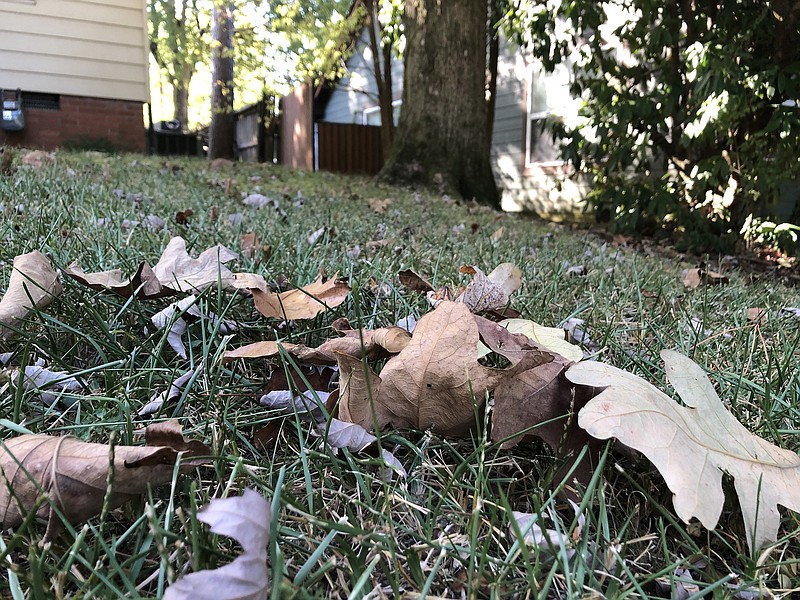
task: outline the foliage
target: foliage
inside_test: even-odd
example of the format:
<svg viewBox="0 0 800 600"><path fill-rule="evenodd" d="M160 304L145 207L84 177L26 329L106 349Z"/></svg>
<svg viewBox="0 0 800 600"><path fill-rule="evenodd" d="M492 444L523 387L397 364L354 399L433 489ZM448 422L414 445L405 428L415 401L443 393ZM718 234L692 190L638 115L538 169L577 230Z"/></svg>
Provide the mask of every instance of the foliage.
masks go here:
<svg viewBox="0 0 800 600"><path fill-rule="evenodd" d="M794 101L800 97L800 9L785 2L699 0L695 2L632 0L601 4L584 0L553 0L512 14L518 37L528 37L547 70L564 60L574 65L573 92L584 101L579 123L553 123L554 133L563 138L564 157L594 178L595 189L590 199L597 208L611 212L615 229L649 230L664 225L681 231L701 233L692 242L707 234L737 234L749 215L773 215L780 183L800 177L797 149L800 138L800 113Z"/></svg>
<svg viewBox="0 0 800 600"><path fill-rule="evenodd" d="M295 65L291 78L301 81L311 78L318 81L320 77L331 78L341 74L345 55L355 34L361 26L363 14L359 11L351 11L352 0L280 0L271 4L270 11L270 25L272 32L282 40L282 45L286 60Z"/></svg>

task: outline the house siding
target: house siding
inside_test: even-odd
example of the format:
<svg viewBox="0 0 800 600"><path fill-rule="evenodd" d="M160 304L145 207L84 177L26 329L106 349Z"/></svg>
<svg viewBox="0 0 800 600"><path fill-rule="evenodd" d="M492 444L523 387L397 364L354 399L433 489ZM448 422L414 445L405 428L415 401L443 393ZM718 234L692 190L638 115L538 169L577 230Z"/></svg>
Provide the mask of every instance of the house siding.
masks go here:
<svg viewBox="0 0 800 600"><path fill-rule="evenodd" d="M143 102L149 101L147 33L145 0L94 1L90 0L38 0L31 2L0 0L0 88L33 92Z"/></svg>
<svg viewBox="0 0 800 600"><path fill-rule="evenodd" d="M571 179L565 167L526 165L527 92L534 63L531 54L502 39L498 61L498 72L491 154L491 161L496 181L502 196L503 210L532 212L550 218L579 215L583 209L583 200L589 188L588 181ZM348 74L339 81L328 102L323 120L338 123L362 123L363 109L377 105L377 87L373 76L366 28L357 43L355 52L347 62ZM402 98L403 71L402 60L393 60L393 95L397 99Z"/></svg>

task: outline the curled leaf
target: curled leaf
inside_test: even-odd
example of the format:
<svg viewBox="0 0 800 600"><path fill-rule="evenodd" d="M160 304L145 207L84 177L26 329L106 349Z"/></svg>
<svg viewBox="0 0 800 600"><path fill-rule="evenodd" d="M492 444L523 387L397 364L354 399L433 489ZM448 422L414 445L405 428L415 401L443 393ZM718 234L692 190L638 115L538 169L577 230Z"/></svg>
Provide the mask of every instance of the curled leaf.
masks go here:
<svg viewBox="0 0 800 600"><path fill-rule="evenodd" d="M197 518L210 526L211 532L233 538L241 545L244 552L232 562L217 569L200 571L184 576L166 589L163 600L266 600L269 589L269 574L267 566L267 546L269 542L271 515L270 505L257 491L247 488L242 496L213 500L198 512Z"/></svg>
<svg viewBox="0 0 800 600"><path fill-rule="evenodd" d="M7 339L13 335L34 308L40 309L45 307L61 294L62 288L57 275L46 256L36 250L29 253L16 256L13 262L13 267L7 289L0 302L0 339Z"/></svg>
<svg viewBox="0 0 800 600"><path fill-rule="evenodd" d="M54 512L59 511L69 522L78 523L100 513L106 494L111 449L109 445L84 442L71 437L55 437L47 435L23 435L3 442L0 448L0 520L3 528L19 526L29 511L37 508L40 495L44 493L49 501L38 508L37 515L49 520L46 539L50 539L60 524ZM197 441L186 441L176 420L149 426L145 431L146 446L116 446L113 450L113 485L110 501L112 509L147 490L147 484L157 485L170 481L179 453L185 452L188 459L181 462L182 469L191 468L205 461L199 457L210 455L210 448Z"/></svg>

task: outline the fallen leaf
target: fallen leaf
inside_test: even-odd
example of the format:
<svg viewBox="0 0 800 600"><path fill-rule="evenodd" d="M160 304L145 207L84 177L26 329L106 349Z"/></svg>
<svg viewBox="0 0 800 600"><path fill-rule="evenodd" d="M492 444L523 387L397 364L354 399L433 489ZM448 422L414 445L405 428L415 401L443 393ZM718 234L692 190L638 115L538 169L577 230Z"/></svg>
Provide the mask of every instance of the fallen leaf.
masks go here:
<svg viewBox="0 0 800 600"><path fill-rule="evenodd" d="M180 225L187 225L190 221L191 217L195 214L192 209L188 209L176 212L175 219L176 223Z"/></svg>
<svg viewBox="0 0 800 600"><path fill-rule="evenodd" d="M686 270L683 275L683 282L686 287L690 289L694 289L705 283L709 285L721 285L729 283L728 277L719 273L713 271L709 271L701 267Z"/></svg>
<svg viewBox="0 0 800 600"><path fill-rule="evenodd" d="M309 246L313 246L323 237L326 232L326 227L322 227L308 235L307 240Z"/></svg>
<svg viewBox="0 0 800 600"><path fill-rule="evenodd" d="M425 429L431 428L438 433L457 436L466 434L474 426L476 410L482 409L487 391L494 389L502 380L519 372L552 360L552 355L532 347L513 355L503 350L497 350L513 362L510 369L491 369L477 363L476 350L480 334L476 318L463 303L444 302L420 319L410 342L401 352L387 361L379 376L364 366L357 356L338 354L340 373L340 415L342 419L358 423L368 430L376 426L381 429L387 425ZM504 328L491 324L501 335L512 336Z"/></svg>
<svg viewBox="0 0 800 600"><path fill-rule="evenodd" d="M518 267L510 263L504 263L496 267L487 277L478 267L471 265L465 265L460 268L460 272L474 276L472 281L466 286L463 291L455 296L454 301L464 303L471 311L476 313L488 310L494 310L502 308L509 302L510 294L517 290L521 285L521 273Z"/></svg>
<svg viewBox="0 0 800 600"><path fill-rule="evenodd" d="M500 238L501 240L504 234L504 228L500 227L491 235L490 239L493 244L499 243Z"/></svg>
<svg viewBox="0 0 800 600"><path fill-rule="evenodd" d="M570 343L566 340L567 332L561 328L545 327L533 321L524 319L506 319L497 323L512 333L522 333L537 345L561 356L572 362L579 362L583 357L583 352L580 347ZM479 347L478 357L481 358L491 352L487 346Z"/></svg>
<svg viewBox="0 0 800 600"><path fill-rule="evenodd" d="M113 269L108 271L87 273L77 264L73 263L66 267L64 271L71 278L88 287L97 291L109 291L121 297L128 298L135 296L141 300L154 299L175 294L172 289L164 288L149 265L145 262L141 262L135 274L129 278L124 278L120 269Z"/></svg>
<svg viewBox="0 0 800 600"><path fill-rule="evenodd" d="M105 444L88 443L68 436L30 435L20 436L0 443L0 520L3 528L20 526L28 512L38 507L37 516L49 519L44 541L51 540L61 525L56 512L72 523L81 522L101 513L106 496L111 447ZM109 498L110 507L114 508L146 491L149 484L156 485L168 482L172 479L175 463L180 453L186 453L180 467L187 470L205 462L202 457L210 454L210 449L199 441L186 441L176 420L150 425L145 431L146 446L114 446L113 451L113 490ZM39 507L39 497L43 492L48 500Z"/></svg>
<svg viewBox="0 0 800 600"><path fill-rule="evenodd" d="M595 393L593 389L573 386L564 376L568 362L558 357L553 361L525 371L503 381L495 389L491 425L491 439L495 442L502 442L502 448L509 448L526 439L538 437L548 444L559 457L567 459L554 478L559 479L573 466L574 460L587 445L587 452L571 474L584 488L590 481L601 452L603 444L589 435L578 424L577 413Z"/></svg>
<svg viewBox="0 0 800 600"><path fill-rule="evenodd" d="M240 244L242 256L249 259L256 258L260 250L262 250L260 238L252 231L241 236ZM266 250L266 245L263 250Z"/></svg>
<svg viewBox="0 0 800 600"><path fill-rule="evenodd" d="M309 319L328 309L338 306L344 302L349 294L350 289L344 280L338 279L338 273L324 282L322 275L314 282L302 288L286 291L279 294L253 289L253 299L256 308L263 316L287 320Z"/></svg>
<svg viewBox="0 0 800 600"><path fill-rule="evenodd" d="M165 286L178 292L193 292L200 291L219 282L223 289L230 286L233 279L233 274L224 264L237 258L237 254L221 245L217 245L202 252L196 260L187 253L185 240L178 236L171 239L153 270L159 281Z"/></svg>
<svg viewBox="0 0 800 600"><path fill-rule="evenodd" d="M242 203L253 208L262 208L266 206L271 206L276 209L279 208L278 201L274 199L258 193L253 193L245 197Z"/></svg>
<svg viewBox="0 0 800 600"><path fill-rule="evenodd" d="M209 170L213 171L222 170L228 169L235 164L230 160L222 158L218 158L211 161L209 165Z"/></svg>
<svg viewBox="0 0 800 600"><path fill-rule="evenodd" d="M26 366L21 379L21 385L26 390L32 390L38 393L43 403L48 406L54 405L60 398L63 393L72 393L80 391L83 386L82 382L64 372L50 370L42 366ZM14 379L19 382L20 378L18 374Z"/></svg>
<svg viewBox="0 0 800 600"><path fill-rule="evenodd" d="M781 309L781 313L785 313L795 317L800 318L800 308L792 307L785 307Z"/></svg>
<svg viewBox="0 0 800 600"><path fill-rule="evenodd" d="M565 264L565 273L568 277L577 276L585 276L587 273L586 267L583 265L573 265Z"/></svg>
<svg viewBox="0 0 800 600"><path fill-rule="evenodd" d="M747 308L747 321L759 325L766 323L768 316L766 309L765 308L754 308Z"/></svg>
<svg viewBox="0 0 800 600"><path fill-rule="evenodd" d="M398 273L401 284L412 291L425 292L425 293L433 291L435 288L426 280L411 270L403 270Z"/></svg>
<svg viewBox="0 0 800 600"><path fill-rule="evenodd" d="M367 201L370 208L372 210L376 213L380 214L384 213L386 209L392 202L392 200L387 198L382 200L374 198L372 198Z"/></svg>
<svg viewBox="0 0 800 600"><path fill-rule="evenodd" d="M182 338L188 327L187 319L208 319L212 327L219 327L220 333L227 334L237 329L237 324L232 321L220 318L212 312L203 313L197 305L197 296L191 295L181 300L174 302L151 317L151 321L159 331L168 327L167 342L176 353L183 358L188 358Z"/></svg>
<svg viewBox="0 0 800 600"><path fill-rule="evenodd" d="M778 504L800 512L800 457L793 452L773 445L751 433L726 410L705 373L696 363L675 351L665 350L660 354L665 364L668 379L686 406L682 406L641 378L611 366L595 362L584 362L571 366L566 375L574 384L608 388L579 411L579 424L595 437L603 439L613 437L644 454L658 469L672 492L676 513L685 523L695 516L709 530L716 526L724 504L722 477L725 472L732 476L743 515L748 544L753 551L776 539L780 523Z"/></svg>
<svg viewBox="0 0 800 600"><path fill-rule="evenodd" d="M210 532L232 538L240 544L243 550L242 554L232 562L214 570L203 570L184 576L165 590L163 600L266 600L269 589L269 579L267 547L270 537L271 507L261 494L247 487L241 496L213 500L198 511L197 518L210 526Z"/></svg>
<svg viewBox="0 0 800 600"><path fill-rule="evenodd" d="M55 157L54 154L50 154L42 150L34 150L26 153L22 159L22 163L35 169L40 169L45 163L53 161Z"/></svg>
<svg viewBox="0 0 800 600"><path fill-rule="evenodd" d="M7 339L16 333L30 313L35 309L43 309L62 293L62 288L57 275L46 256L36 250L29 253L16 256L13 261L13 267L6 292L0 300L0 339Z"/></svg>
<svg viewBox="0 0 800 600"><path fill-rule="evenodd" d="M159 412L162 408L164 404L169 402L182 396L188 383L200 375L203 371L203 363L199 363L197 367L188 371L174 380L170 385L168 389L151 397L151 400L137 412L139 416L146 416Z"/></svg>

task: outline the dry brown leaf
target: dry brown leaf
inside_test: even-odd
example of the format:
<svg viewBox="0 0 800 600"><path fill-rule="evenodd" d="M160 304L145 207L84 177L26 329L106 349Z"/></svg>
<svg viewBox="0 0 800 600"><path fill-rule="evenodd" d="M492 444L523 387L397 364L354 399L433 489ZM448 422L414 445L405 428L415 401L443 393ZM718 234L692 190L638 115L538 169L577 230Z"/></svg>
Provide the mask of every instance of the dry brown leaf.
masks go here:
<svg viewBox="0 0 800 600"><path fill-rule="evenodd" d="M382 200L376 198L372 198L367 200L370 209L379 214L384 213L386 209L392 202L392 200L387 198Z"/></svg>
<svg viewBox="0 0 800 600"><path fill-rule="evenodd" d="M584 362L571 366L565 375L572 383L606 388L579 412L579 424L593 436L603 439L614 437L645 455L658 469L672 493L676 513L686 523L696 516L707 529L716 528L725 500L722 484L723 472L732 476L743 515L748 544L753 551L776 540L781 520L778 504L800 513L800 456L789 450L777 447L748 431L724 406L703 369L690 359L674 351L665 350L661 353L669 381L686 406L681 405L646 381L632 374L599 362Z"/></svg>
<svg viewBox="0 0 800 600"><path fill-rule="evenodd" d="M23 157L22 160L23 164L38 170L40 168L46 163L54 160L54 155L41 150L35 150L27 152Z"/></svg>
<svg viewBox="0 0 800 600"><path fill-rule="evenodd" d="M241 544L243 553L232 562L214 570L203 570L185 576L167 588L164 594L164 600L266 600L269 590L269 578L267 546L270 538L271 510L270 504L257 491L247 488L242 496L223 499L215 499L198 511L197 519L211 526L211 532L232 538Z"/></svg>
<svg viewBox="0 0 800 600"><path fill-rule="evenodd" d="M404 270L399 272L398 276L401 283L403 285L410 290L427 293L428 292L434 291L434 287L426 280L413 271L411 270Z"/></svg>
<svg viewBox="0 0 800 600"><path fill-rule="evenodd" d="M139 265L135 274L129 278L124 278L120 269L115 269L102 272L85 273L77 263L73 263L66 267L64 272L76 281L97 291L109 291L121 297L128 298L134 295L141 300L159 298L170 295L174 295L175 291L163 287L149 265L143 261Z"/></svg>
<svg viewBox="0 0 800 600"><path fill-rule="evenodd" d="M330 308L336 307L344 302L349 294L350 289L345 281L338 279L338 273L326 281L321 276L314 282L304 287L277 294L253 289L253 298L256 309L265 316L287 320L309 319Z"/></svg>
<svg viewBox="0 0 800 600"><path fill-rule="evenodd" d="M503 238L504 234L504 228L500 227L491 235L490 239L493 244L495 244L500 241L499 240Z"/></svg>
<svg viewBox="0 0 800 600"><path fill-rule="evenodd" d="M369 369L365 371L362 361L351 355L338 354L340 371L340 417L359 423L367 429L389 425L397 427L431 428L438 433L457 436L466 434L474 426L476 409L482 410L486 392L492 390L504 379L522 371L552 360L552 354L532 348L515 353L497 350L513 362L510 369L492 369L478 364L476 350L480 335L476 319L464 304L443 301L435 310L421 318L408 345L386 363L379 377ZM498 335L512 336L504 328L494 325Z"/></svg>
<svg viewBox="0 0 800 600"><path fill-rule="evenodd" d="M233 161L223 158L218 158L211 161L209 165L209 170L213 171L224 170L229 168L234 165ZM230 185L230 180L228 180L228 185Z"/></svg>
<svg viewBox="0 0 800 600"><path fill-rule="evenodd" d="M756 307L747 309L747 321L758 325L762 325L767 322L768 314L765 308L758 308Z"/></svg>
<svg viewBox="0 0 800 600"><path fill-rule="evenodd" d="M543 440L561 457L568 459L556 477L571 468L575 457L588 445L588 450L572 475L585 487L590 481L603 444L590 436L578 426L577 413L595 393L591 388L573 386L564 376L565 368L570 363L558 357L554 361L523 372L500 383L494 391L494 408L492 413L491 440L502 443L502 448L509 448L530 437L537 437Z"/></svg>
<svg viewBox="0 0 800 600"><path fill-rule="evenodd" d="M460 268L461 273L472 275L474 279L455 297L454 301L464 303L471 311L476 313L491 310L496 310L505 307L509 300L511 294L521 286L521 273L518 267L510 263L503 263L497 267L487 276L477 267L473 265L465 265Z"/></svg>
<svg viewBox="0 0 800 600"><path fill-rule="evenodd" d="M62 288L57 275L46 256L36 250L29 253L16 256L13 262L13 267L6 292L0 300L0 339L7 339L13 335L34 308L41 309L48 305L61 294Z"/></svg>
<svg viewBox="0 0 800 600"><path fill-rule="evenodd" d="M3 528L16 527L22 523L27 513L38 506L37 516L49 519L45 540L52 538L61 525L56 511L73 524L100 514L106 494L110 457L110 445L83 442L71 437L55 437L47 435L23 435L4 442L0 448L0 520ZM115 446L113 458L113 490L109 500L112 509L146 491L148 484L157 485L171 480L178 453L185 452L188 459L181 462L181 468L190 469L206 461L200 457L210 455L210 449L199 441L186 441L176 420L148 426L145 432L146 446ZM48 501L39 507L39 496L46 494Z"/></svg>
<svg viewBox="0 0 800 600"><path fill-rule="evenodd" d="M190 220L194 213L192 209L188 209L176 212L175 219L176 223L180 225L185 225L189 224Z"/></svg>
<svg viewBox="0 0 800 600"><path fill-rule="evenodd" d="M686 287L690 289L694 289L698 287L702 284L713 285L721 285L729 283L728 277L722 274L713 271L709 271L701 267L697 268L688 269L683 276L683 282Z"/></svg>

